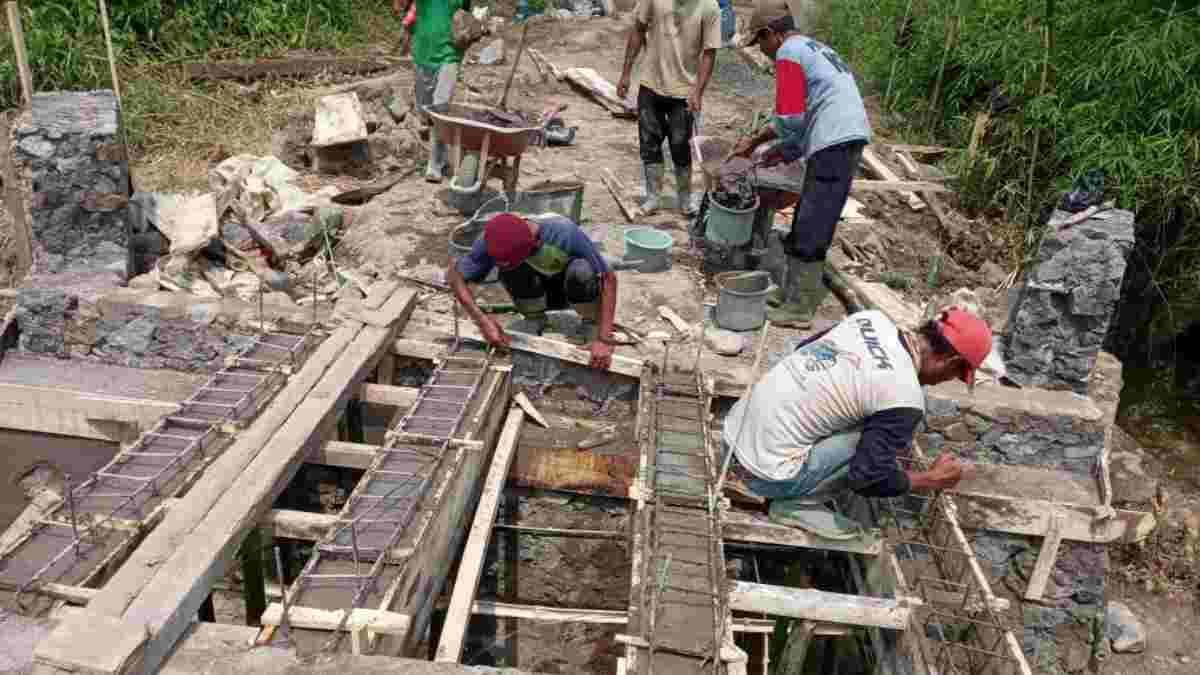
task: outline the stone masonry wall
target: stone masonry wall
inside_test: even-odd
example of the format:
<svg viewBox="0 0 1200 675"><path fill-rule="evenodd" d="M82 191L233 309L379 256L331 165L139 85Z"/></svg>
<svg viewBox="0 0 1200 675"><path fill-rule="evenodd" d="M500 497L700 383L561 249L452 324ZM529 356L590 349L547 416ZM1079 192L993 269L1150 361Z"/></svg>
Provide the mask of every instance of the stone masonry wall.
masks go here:
<svg viewBox="0 0 1200 675"><path fill-rule="evenodd" d="M1028 275L1011 310L1007 327L1005 358L1009 376L1022 385L1086 393L1088 379L1117 307L1127 259L1134 242L1133 213L1111 209L1083 222L1061 228L1053 224L1071 215L1056 211L1038 251L1035 265Z"/></svg>
<svg viewBox="0 0 1200 675"><path fill-rule="evenodd" d="M119 134L120 122L116 99L110 90L83 92L35 93L31 109L18 117L13 127L11 142L21 190L25 193L34 251L34 274L116 271L124 278L130 277L130 260L128 210L130 183L128 163Z"/></svg>
<svg viewBox="0 0 1200 675"><path fill-rule="evenodd" d="M917 440L932 454L948 451L977 462L1039 466L1065 470L1082 475L1091 474L1104 447L1114 420L1122 382L1120 361L1102 351L1097 358L1087 397L1071 392L1040 389L1018 389L994 385L980 385L971 395L961 383L954 382L926 388L927 414Z"/></svg>
<svg viewBox="0 0 1200 675"><path fill-rule="evenodd" d="M1105 636L1106 581L1108 555L1105 545L1063 541L1041 601L1024 601L1023 596L1039 552L1040 540L991 532L975 531L971 535L973 549L997 593L1005 590L1023 627L1017 635L1033 672L1049 675L1086 672L1093 659L1101 659L1108 653Z"/></svg>

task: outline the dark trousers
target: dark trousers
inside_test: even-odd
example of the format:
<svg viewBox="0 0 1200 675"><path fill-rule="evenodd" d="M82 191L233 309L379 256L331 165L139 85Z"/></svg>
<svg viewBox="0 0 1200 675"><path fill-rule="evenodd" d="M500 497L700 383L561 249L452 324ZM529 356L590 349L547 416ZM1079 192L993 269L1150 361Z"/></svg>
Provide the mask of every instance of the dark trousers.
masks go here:
<svg viewBox="0 0 1200 675"><path fill-rule="evenodd" d="M584 259L578 258L570 261L564 271L552 276L545 276L526 263L507 271L501 271L499 275L500 281L515 303L546 298L546 309L554 310L565 309L574 304L596 302L600 297L601 285L599 276L591 263Z"/></svg>
<svg viewBox="0 0 1200 675"><path fill-rule="evenodd" d="M826 148L808 158L803 190L799 203L795 206L791 232L784 244L789 254L807 262L823 261L834 237L836 227L849 195L850 187L866 143L856 141Z"/></svg>
<svg viewBox="0 0 1200 675"><path fill-rule="evenodd" d="M645 86L640 86L638 97L638 125L641 161L645 164L663 164L664 160L661 146L664 139L668 141L673 162L676 167L687 168L691 166L691 151L690 142L693 131L693 114L689 111L686 99L663 96Z"/></svg>

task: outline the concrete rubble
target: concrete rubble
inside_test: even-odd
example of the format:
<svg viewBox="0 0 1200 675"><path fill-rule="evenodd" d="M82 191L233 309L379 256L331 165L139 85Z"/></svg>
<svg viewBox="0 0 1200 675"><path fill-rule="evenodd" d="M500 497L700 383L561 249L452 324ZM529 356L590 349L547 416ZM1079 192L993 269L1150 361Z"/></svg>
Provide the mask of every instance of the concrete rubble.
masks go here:
<svg viewBox="0 0 1200 675"><path fill-rule="evenodd" d="M1145 629L1141 622L1131 609L1124 603L1119 601L1111 601L1108 605L1106 617L1107 624L1106 635L1111 641L1113 651L1117 653L1137 653L1145 650L1147 637Z"/></svg>

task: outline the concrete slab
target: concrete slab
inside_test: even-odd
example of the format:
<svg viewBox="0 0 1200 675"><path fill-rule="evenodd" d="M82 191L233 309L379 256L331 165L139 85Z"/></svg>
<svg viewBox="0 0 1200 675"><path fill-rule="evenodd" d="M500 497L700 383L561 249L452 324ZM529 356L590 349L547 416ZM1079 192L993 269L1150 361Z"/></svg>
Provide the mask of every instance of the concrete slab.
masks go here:
<svg viewBox="0 0 1200 675"><path fill-rule="evenodd" d="M87 675L107 675L113 673L131 672L140 668L140 663L147 636L146 628L121 619L85 610L65 616L54 631L39 643L34 654L34 673L38 675L65 671Z"/></svg>
<svg viewBox="0 0 1200 675"><path fill-rule="evenodd" d="M130 399L143 399L175 403L185 399L204 383L206 376L167 370L145 370L85 361L50 358L8 352L0 363L0 384L47 387L105 397L116 397Z"/></svg>

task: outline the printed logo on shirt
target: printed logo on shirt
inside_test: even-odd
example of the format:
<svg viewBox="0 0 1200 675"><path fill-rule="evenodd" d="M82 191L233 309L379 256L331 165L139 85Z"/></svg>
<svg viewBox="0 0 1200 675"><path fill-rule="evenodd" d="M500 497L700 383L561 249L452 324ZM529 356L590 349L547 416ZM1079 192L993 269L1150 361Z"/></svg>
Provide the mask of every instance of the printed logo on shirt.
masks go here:
<svg viewBox="0 0 1200 675"><path fill-rule="evenodd" d="M876 366L880 369L885 370L894 370L886 350L884 349L879 340L877 332L870 319L864 317L856 319L861 336L868 352L875 361Z"/></svg>
<svg viewBox="0 0 1200 675"><path fill-rule="evenodd" d="M821 340L802 347L800 351L808 357L805 361L804 368L809 372L821 372L826 371L836 366L840 358L856 369L861 369L861 361L858 355L848 351L839 349L832 340Z"/></svg>

